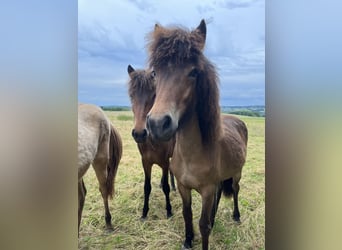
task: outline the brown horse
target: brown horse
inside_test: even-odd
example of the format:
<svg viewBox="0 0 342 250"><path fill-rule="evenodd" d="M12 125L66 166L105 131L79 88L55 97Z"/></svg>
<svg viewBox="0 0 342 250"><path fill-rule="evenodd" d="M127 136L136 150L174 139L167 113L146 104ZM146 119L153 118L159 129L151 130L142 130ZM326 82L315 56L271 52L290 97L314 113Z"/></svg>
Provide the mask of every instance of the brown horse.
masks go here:
<svg viewBox="0 0 342 250"><path fill-rule="evenodd" d="M112 230L111 217L108 204L108 197L112 197L114 193L114 182L118 167L122 154L122 143L121 138L117 130L112 125L110 121L99 107L87 104L79 104L78 109L78 198L79 202L78 207L78 230L79 230L86 193L86 189L84 183L83 178L91 163L95 171L99 184L99 189L103 199L105 210L105 215L106 229Z"/></svg>
<svg viewBox="0 0 342 250"><path fill-rule="evenodd" d="M199 225L202 238L202 249L208 249L209 236L212 228L222 191L227 197L233 194L234 202L233 220L240 221L240 215L238 207L238 201L239 183L243 166L245 162L247 143L247 129L244 123L236 117L220 114L218 83L217 73L214 66L207 60L202 51L205 45L206 33L206 25L203 19L196 29L189 31L176 27L164 28L156 23L154 31L150 33L148 46L150 67L155 70L156 90L156 98L153 106L148 115L147 122L147 127L155 140L167 141L176 134L176 142L170 168L177 180L177 186L182 198L183 206L183 215L185 223L185 238L183 249L191 248L194 235L193 230L191 200L191 189L195 189L202 197L202 210Z"/></svg>
<svg viewBox="0 0 342 250"><path fill-rule="evenodd" d="M172 217L172 209L169 197L170 189L168 179L169 166L175 142L174 136L167 142L155 142L148 133L145 125L146 123L146 117L154 102L155 96L154 73L153 71L141 70L134 70L130 64L127 69L130 77L129 86L129 94L132 105L132 109L134 114L134 127L132 131L132 135L138 146L140 152L145 175L144 192L144 205L141 219L145 219L149 210L149 198L151 190L151 170L153 164L157 164L161 167L163 172L161 182L161 186L165 195L166 201L167 218ZM175 189L174 178L170 171L171 185L174 191Z"/></svg>

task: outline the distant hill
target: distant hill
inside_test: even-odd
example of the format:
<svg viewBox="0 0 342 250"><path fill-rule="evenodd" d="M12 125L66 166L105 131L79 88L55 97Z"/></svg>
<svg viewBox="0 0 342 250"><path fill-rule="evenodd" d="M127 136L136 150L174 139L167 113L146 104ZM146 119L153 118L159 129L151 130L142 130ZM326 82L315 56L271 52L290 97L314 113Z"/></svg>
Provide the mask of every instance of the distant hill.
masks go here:
<svg viewBox="0 0 342 250"><path fill-rule="evenodd" d="M221 108L221 112L231 114L242 115L246 116L261 117L265 117L265 106L261 106L257 105L259 106L222 106Z"/></svg>
<svg viewBox="0 0 342 250"><path fill-rule="evenodd" d="M231 114L241 115L245 116L260 117L265 117L265 106L222 106L221 108L221 112ZM110 111L130 111L132 107L126 106L116 106L113 105L109 106L100 106L103 110Z"/></svg>
<svg viewBox="0 0 342 250"><path fill-rule="evenodd" d="M131 109L131 107L127 106L100 106L102 110L109 111L130 111Z"/></svg>

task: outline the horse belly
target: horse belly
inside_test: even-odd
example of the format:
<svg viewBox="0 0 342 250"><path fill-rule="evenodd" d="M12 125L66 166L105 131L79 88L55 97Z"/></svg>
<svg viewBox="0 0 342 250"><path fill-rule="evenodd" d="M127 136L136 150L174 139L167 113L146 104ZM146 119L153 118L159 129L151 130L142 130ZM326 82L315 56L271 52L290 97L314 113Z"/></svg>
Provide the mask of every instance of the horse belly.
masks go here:
<svg viewBox="0 0 342 250"><path fill-rule="evenodd" d="M224 180L228 179L235 176L236 175L241 173L244 160L242 159L238 161L237 160L233 161L229 159L224 159L221 161L221 165L219 168L218 175L221 181Z"/></svg>
<svg viewBox="0 0 342 250"><path fill-rule="evenodd" d="M246 146L239 140L235 138L234 141L231 136L230 140L223 140L221 146L221 151L220 153L221 157L220 166L218 166L218 175L220 178L220 180L225 180L230 178L240 173L241 173L243 165L244 165L246 157Z"/></svg>
<svg viewBox="0 0 342 250"><path fill-rule="evenodd" d="M79 142L78 145L78 176L79 180L81 179L86 172L93 161L95 157L97 149L97 145L94 145L90 143L85 143Z"/></svg>

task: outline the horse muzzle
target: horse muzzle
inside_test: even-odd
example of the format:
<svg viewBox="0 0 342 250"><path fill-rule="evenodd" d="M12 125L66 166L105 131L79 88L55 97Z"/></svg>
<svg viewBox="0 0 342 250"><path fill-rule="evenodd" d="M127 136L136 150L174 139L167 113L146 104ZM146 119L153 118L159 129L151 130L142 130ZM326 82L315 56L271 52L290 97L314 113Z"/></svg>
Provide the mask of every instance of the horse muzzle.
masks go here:
<svg viewBox="0 0 342 250"><path fill-rule="evenodd" d="M147 115L147 128L152 136L153 139L163 141L167 141L171 139L174 135L176 133L177 127L177 126L170 115L166 115L155 117L151 115Z"/></svg>
<svg viewBox="0 0 342 250"><path fill-rule="evenodd" d="M141 130L143 131L138 131L134 129L132 131L132 136L137 143L144 143L146 140L148 133L146 129Z"/></svg>

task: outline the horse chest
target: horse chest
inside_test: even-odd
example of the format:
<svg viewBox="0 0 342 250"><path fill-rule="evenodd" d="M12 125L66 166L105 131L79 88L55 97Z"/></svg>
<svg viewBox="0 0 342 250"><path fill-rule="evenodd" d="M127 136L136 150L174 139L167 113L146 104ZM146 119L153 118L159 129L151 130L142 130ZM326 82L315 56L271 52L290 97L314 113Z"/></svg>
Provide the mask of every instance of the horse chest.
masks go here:
<svg viewBox="0 0 342 250"><path fill-rule="evenodd" d="M208 181L212 180L214 181L215 176L213 175L215 171L211 171L211 167L209 162L203 161L185 161L180 159L174 156L172 159L171 169L173 173L176 177L178 182L179 182L186 187L195 189L199 189L204 184L208 184Z"/></svg>
<svg viewBox="0 0 342 250"><path fill-rule="evenodd" d="M167 153L167 151L163 145L159 145L155 147L154 147L149 144L145 143L140 143L142 144L138 144L138 147L141 155L143 159L149 162L158 164L159 165L165 164L169 157Z"/></svg>

